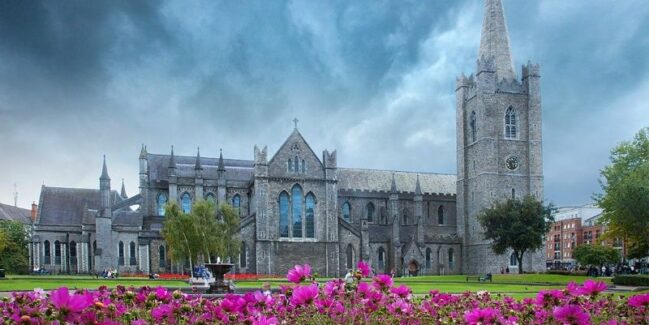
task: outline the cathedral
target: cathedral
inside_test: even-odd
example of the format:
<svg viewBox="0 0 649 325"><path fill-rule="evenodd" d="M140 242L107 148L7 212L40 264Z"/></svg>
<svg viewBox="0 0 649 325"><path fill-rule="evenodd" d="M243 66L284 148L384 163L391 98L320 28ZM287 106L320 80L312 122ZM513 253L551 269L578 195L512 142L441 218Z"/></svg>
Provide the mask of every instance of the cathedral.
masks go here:
<svg viewBox="0 0 649 325"><path fill-rule="evenodd" d="M202 199L231 204L240 217L241 254L234 262L238 273L284 274L295 264L309 263L320 276L341 276L361 260L368 261L376 273L393 272L399 275L478 274L498 272L503 267L516 268L516 261L509 254L495 255L483 237L476 215L497 200L528 195L543 199L541 108L539 66L531 63L524 65L519 79L513 65L502 0L485 0L485 12L475 74L458 76L456 85L457 139L457 175L348 168L338 166L336 150L316 153L295 126L279 149L269 156L267 148L254 146L253 160L204 157L199 152L194 156L175 156L172 147L169 153L149 153L143 145L139 157L139 193L128 197L123 184L120 192L113 190L105 157L97 190L42 186L31 245L33 264L57 272L85 273L115 268L124 273L177 273L182 264L169 260L167 246L160 233L165 219L164 205L176 201L185 212L191 211L193 202ZM545 270L544 251L526 253L525 270Z"/></svg>

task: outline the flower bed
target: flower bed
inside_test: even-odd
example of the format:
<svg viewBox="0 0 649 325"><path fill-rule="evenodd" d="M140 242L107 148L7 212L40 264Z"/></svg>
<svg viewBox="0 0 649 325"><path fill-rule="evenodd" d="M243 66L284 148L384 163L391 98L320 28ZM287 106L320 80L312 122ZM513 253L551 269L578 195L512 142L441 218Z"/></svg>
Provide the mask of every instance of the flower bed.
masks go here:
<svg viewBox="0 0 649 325"><path fill-rule="evenodd" d="M649 293L626 298L602 293L607 284L588 280L581 286L572 283L562 290L540 291L536 298L527 298L519 301L510 297L495 297L486 292L453 295L432 291L426 297L414 298L410 289L404 285L396 287L389 275L377 275L371 282L360 282L359 278L369 276L369 267L362 262L354 276L322 283L315 283L309 265L297 266L286 276L294 285L282 287L281 294L268 295L258 292L241 295L228 295L222 299L209 299L196 295L185 295L178 291L171 292L163 288L131 288L119 287L113 290L102 287L92 292L83 290L72 292L63 287L46 294L41 291L15 294L0 301L1 316L4 323L33 324L53 323L110 324L116 323L145 324L207 323L238 324L380 324L638 324L649 324Z"/></svg>

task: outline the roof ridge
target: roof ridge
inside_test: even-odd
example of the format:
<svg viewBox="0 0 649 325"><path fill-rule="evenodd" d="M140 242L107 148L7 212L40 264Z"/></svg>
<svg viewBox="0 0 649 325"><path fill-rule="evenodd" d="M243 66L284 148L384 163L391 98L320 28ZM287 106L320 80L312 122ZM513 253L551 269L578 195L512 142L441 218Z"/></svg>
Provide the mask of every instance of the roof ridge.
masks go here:
<svg viewBox="0 0 649 325"><path fill-rule="evenodd" d="M351 170L372 171L378 171L392 173L396 173L417 174L440 175L457 176L457 174L445 173L432 172L418 171L393 170L385 169L359 168L339 167L338 170Z"/></svg>

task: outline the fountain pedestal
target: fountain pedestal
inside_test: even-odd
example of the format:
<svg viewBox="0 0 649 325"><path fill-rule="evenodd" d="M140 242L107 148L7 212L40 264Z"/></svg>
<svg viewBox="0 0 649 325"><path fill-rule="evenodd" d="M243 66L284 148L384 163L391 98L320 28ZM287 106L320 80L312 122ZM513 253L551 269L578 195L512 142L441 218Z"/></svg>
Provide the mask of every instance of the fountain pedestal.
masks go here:
<svg viewBox="0 0 649 325"><path fill-rule="evenodd" d="M207 293L213 294L214 293L232 293L233 289L229 282L224 279L224 275L232 269L234 265L232 264L210 263L206 263L205 266L212 274L215 280L213 283L210 283Z"/></svg>

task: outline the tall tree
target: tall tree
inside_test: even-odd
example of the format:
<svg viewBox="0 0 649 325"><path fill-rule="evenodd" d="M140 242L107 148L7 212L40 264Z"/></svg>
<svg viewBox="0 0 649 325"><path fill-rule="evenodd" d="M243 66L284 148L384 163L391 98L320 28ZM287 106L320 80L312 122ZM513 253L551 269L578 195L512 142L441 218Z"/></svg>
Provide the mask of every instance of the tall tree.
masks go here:
<svg viewBox="0 0 649 325"><path fill-rule="evenodd" d="M27 239L28 235L23 224L16 221L0 220L0 268L5 268L8 272L17 273L23 273L27 271L29 267L29 258L27 246L28 246Z"/></svg>
<svg viewBox="0 0 649 325"><path fill-rule="evenodd" d="M232 260L240 253L241 243L239 233L240 219L238 213L231 205L224 204L219 207L219 213L221 221L218 225L218 237L219 239L216 245L217 246L216 255L225 260Z"/></svg>
<svg viewBox="0 0 649 325"><path fill-rule="evenodd" d="M188 260L190 265L190 270L193 270L193 265L203 248L200 239L195 222L190 214L184 214L177 202L170 202L165 207L165 220L162 231L163 237L167 243L169 248L169 253L172 259L176 261L184 261Z"/></svg>
<svg viewBox="0 0 649 325"><path fill-rule="evenodd" d="M604 210L601 222L625 237L635 249L634 256L645 256L649 255L646 250L649 246L649 128L643 128L637 133L632 141L621 143L612 150L610 158L611 164L605 167L601 172L600 184L604 193L594 195L597 204Z"/></svg>
<svg viewBox="0 0 649 325"><path fill-rule="evenodd" d="M620 262L620 257L619 253L615 248L607 246L601 245L592 245L586 244L584 245L580 245L575 248L573 252L573 256L577 262L583 265L593 266L598 267L607 264L612 264Z"/></svg>
<svg viewBox="0 0 649 325"><path fill-rule="evenodd" d="M191 216L195 223L197 235L200 236L196 240L200 241L201 250L200 252L204 259L211 263L212 262L211 257L216 251L219 234L219 225L216 216L216 210L214 202L206 200L198 200L192 207Z"/></svg>
<svg viewBox="0 0 649 325"><path fill-rule="evenodd" d="M523 257L526 252L540 249L543 245L543 238L553 221L553 217L551 215L552 205L544 206L542 202L538 201L533 196L526 196L522 200L514 199L510 199L494 203L490 208L485 209L478 214L478 219L484 230L484 235L486 239L491 240L491 248L498 255L506 253L508 249L512 250L518 262L519 273L523 273Z"/></svg>

